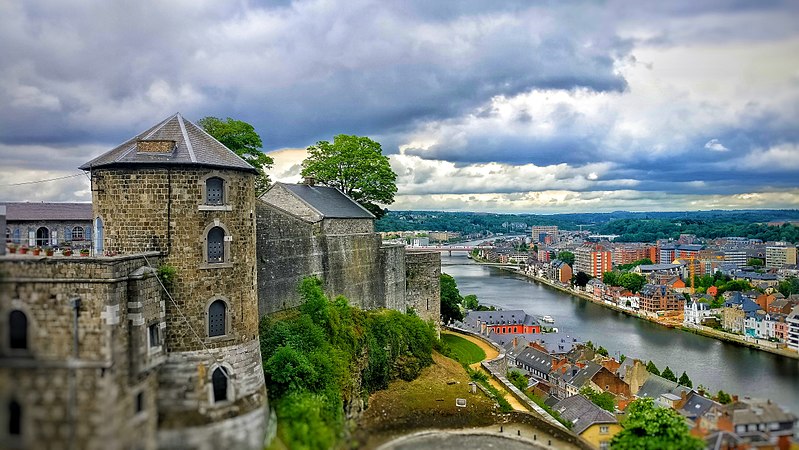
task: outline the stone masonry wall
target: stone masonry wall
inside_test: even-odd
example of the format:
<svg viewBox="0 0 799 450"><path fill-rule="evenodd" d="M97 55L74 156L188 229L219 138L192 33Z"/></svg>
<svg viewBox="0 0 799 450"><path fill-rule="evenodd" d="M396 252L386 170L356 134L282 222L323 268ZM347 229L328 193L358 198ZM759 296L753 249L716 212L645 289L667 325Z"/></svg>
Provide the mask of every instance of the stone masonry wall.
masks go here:
<svg viewBox="0 0 799 450"><path fill-rule="evenodd" d="M174 283L164 304L166 324L163 345L167 360L159 369L158 429L180 433L183 429L216 422L263 408L266 402L263 378L259 380L261 393L240 390L236 395L236 380L249 377L250 368L238 373L242 365L260 366L260 351L257 345L249 353L238 350L257 342L259 314L257 306L254 173L194 166L97 169L92 171L93 213L104 221L104 250L114 253L128 254L151 250L163 252L163 262L177 270ZM210 407L207 397L212 365L197 359L197 351L228 369L233 385L227 401L217 403ZM210 338L208 328L208 307L215 299L225 301L225 335ZM224 229L224 262L212 263L207 262L207 233L213 226ZM205 180L211 177L223 178L225 197L222 205L204 204ZM265 428L250 430L262 436ZM196 374L194 382L186 374Z"/></svg>
<svg viewBox="0 0 799 450"><path fill-rule="evenodd" d="M338 295L345 295L353 305L363 308L384 307L384 288L381 270L380 237L375 233L345 233L332 235L323 233L327 219L320 224L305 221L263 202L259 202L257 212L258 244L258 281L259 309L262 315L298 306L302 301L297 290L302 278L309 276L317 276L322 280L326 294L332 298ZM340 231L371 227L371 220L356 220L348 221L341 219L336 226Z"/></svg>
<svg viewBox="0 0 799 450"><path fill-rule="evenodd" d="M383 280L383 287L385 303L384 307L387 308L404 312L406 307L405 301L406 297L406 256L404 245L385 245L380 248L380 270Z"/></svg>
<svg viewBox="0 0 799 450"><path fill-rule="evenodd" d="M142 256L137 257L56 259L52 258L18 257L0 258L0 329L8 329L6 321L11 310L21 310L28 319L28 350L11 349L4 338L0 344L0 420L8 424L8 403L14 400L22 407L22 432L20 437L8 437L6 427L0 428L0 440L6 448L64 448L73 443L74 448L97 449L135 448L156 449L157 411L155 405L157 384L154 370L132 372L128 349L138 350L133 342L136 332L128 316L128 303L158 304L160 299L152 272L141 269L147 265ZM74 345L74 313L71 300L78 297L82 300L78 320L78 349ZM141 393L142 411L136 410L136 398ZM159 256L150 254L149 260L158 265Z"/></svg>
<svg viewBox="0 0 799 450"><path fill-rule="evenodd" d="M413 308L423 320L433 320L437 325L440 321L440 286L441 260L439 252L407 252L406 257L406 280L407 284L406 293L408 306Z"/></svg>

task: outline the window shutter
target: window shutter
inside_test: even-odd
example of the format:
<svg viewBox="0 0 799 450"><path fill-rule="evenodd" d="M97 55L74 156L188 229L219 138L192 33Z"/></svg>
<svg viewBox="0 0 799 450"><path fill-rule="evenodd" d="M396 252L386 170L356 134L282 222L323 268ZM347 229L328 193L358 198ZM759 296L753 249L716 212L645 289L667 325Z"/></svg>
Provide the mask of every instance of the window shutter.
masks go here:
<svg viewBox="0 0 799 450"><path fill-rule="evenodd" d="M220 178L215 177L209 178L206 182L206 200L207 204L216 205L220 205L224 203L223 188L223 180Z"/></svg>
<svg viewBox="0 0 799 450"><path fill-rule="evenodd" d="M220 263L224 261L224 230L219 227L214 227L209 232L207 242L208 247L207 249L208 263Z"/></svg>
<svg viewBox="0 0 799 450"><path fill-rule="evenodd" d="M67 241L71 241L73 240L73 236L72 229L67 226L64 230L64 240Z"/></svg>
<svg viewBox="0 0 799 450"><path fill-rule="evenodd" d="M226 335L226 304L221 300L216 300L209 307L209 337L222 336Z"/></svg>

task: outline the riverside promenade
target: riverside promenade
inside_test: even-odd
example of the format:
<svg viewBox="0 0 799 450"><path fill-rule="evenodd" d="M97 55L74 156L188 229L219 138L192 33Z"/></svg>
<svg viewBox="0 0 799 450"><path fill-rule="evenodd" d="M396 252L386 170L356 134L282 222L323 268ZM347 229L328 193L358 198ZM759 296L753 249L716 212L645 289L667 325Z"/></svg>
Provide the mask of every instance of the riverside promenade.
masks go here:
<svg viewBox="0 0 799 450"><path fill-rule="evenodd" d="M575 296L612 310L622 313L626 315L651 322L667 328L671 328L750 348L767 352L784 357L799 360L799 353L786 349L773 348L773 343L768 342L762 343L757 339L753 339L703 326L687 327L681 324L660 321L653 317L641 314L595 297L585 292L577 291L565 286L560 285L548 279L531 274L515 268L499 267L503 270L509 271L533 280L541 284L569 295ZM479 261L475 260L476 264L484 264Z"/></svg>

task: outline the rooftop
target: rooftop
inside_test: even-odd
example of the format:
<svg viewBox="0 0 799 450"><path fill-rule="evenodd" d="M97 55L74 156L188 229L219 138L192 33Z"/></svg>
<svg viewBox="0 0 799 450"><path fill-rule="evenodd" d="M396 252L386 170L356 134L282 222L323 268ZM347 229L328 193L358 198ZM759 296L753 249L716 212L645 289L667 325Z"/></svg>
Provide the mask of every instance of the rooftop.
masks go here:
<svg viewBox="0 0 799 450"><path fill-rule="evenodd" d="M199 127L177 113L139 134L113 149L86 163L79 168L83 170L91 170L95 168L134 165L199 165L240 170L257 173L256 169Z"/></svg>
<svg viewBox="0 0 799 450"><path fill-rule="evenodd" d="M91 221L93 216L91 203L67 203L45 202L5 202L0 204L6 206L6 221L37 221L60 220L80 220Z"/></svg>
<svg viewBox="0 0 799 450"><path fill-rule="evenodd" d="M356 218L373 219L376 217L354 200L346 195L336 188L324 186L301 184L274 183L285 188L325 218Z"/></svg>

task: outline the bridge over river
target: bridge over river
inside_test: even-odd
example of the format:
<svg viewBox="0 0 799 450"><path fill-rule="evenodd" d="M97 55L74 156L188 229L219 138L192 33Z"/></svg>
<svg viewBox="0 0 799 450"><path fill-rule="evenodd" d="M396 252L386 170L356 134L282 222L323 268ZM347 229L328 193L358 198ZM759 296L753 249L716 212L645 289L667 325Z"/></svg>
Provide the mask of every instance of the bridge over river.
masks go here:
<svg viewBox="0 0 799 450"><path fill-rule="evenodd" d="M406 246L406 249L410 250L447 252L451 256L453 252L465 252L469 253L475 249L493 249L494 245L430 245L426 246Z"/></svg>

